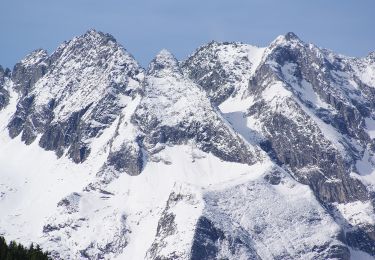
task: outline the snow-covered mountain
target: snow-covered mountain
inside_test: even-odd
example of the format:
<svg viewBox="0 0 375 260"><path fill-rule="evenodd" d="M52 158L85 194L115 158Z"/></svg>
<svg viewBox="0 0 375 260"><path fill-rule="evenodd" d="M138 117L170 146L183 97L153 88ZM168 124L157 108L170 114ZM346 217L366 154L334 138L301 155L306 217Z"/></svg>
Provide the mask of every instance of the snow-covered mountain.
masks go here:
<svg viewBox="0 0 375 260"><path fill-rule="evenodd" d="M36 50L15 65L13 70L0 68L0 235L26 243L37 242L56 259L373 259L375 255L375 213L374 209L375 169L375 58L374 52L363 58L347 57L302 41L292 33L277 37L269 46L261 48L241 43L224 43L212 42L199 48L187 59L179 62L168 50L161 50L145 70L111 35L92 30L63 44L50 55L45 50Z"/></svg>

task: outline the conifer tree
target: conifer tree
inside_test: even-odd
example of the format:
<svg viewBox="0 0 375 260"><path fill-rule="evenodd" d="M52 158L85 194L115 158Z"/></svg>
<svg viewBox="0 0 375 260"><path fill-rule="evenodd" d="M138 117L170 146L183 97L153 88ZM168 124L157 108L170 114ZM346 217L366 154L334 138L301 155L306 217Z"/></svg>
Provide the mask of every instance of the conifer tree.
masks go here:
<svg viewBox="0 0 375 260"><path fill-rule="evenodd" d="M0 236L0 260L47 260L51 259L48 254L48 252L43 252L39 245L34 246L33 242L28 248L14 241L11 241L8 245L5 239L5 238Z"/></svg>

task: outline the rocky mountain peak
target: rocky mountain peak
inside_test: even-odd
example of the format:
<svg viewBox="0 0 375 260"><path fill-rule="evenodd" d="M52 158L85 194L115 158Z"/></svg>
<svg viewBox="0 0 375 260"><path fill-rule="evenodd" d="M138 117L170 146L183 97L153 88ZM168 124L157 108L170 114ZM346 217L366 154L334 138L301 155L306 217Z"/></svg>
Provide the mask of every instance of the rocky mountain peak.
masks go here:
<svg viewBox="0 0 375 260"><path fill-rule="evenodd" d="M42 49L36 49L29 54L23 59L22 59L20 63L24 66L26 67L29 66L33 66L40 63L45 62L48 57L48 53L46 50Z"/></svg>
<svg viewBox="0 0 375 260"><path fill-rule="evenodd" d="M5 77L9 77L10 79L11 75L11 70L9 68L5 68L4 75Z"/></svg>
<svg viewBox="0 0 375 260"><path fill-rule="evenodd" d="M150 75L163 75L166 73L170 73L180 75L182 74L181 70L179 66L179 63L172 53L165 49L162 49L151 62L148 68L147 74Z"/></svg>
<svg viewBox="0 0 375 260"><path fill-rule="evenodd" d="M9 75L9 69L5 69L5 71L1 65L0 66L0 110L1 110L6 106L8 105L9 101L9 93L5 86L6 80L6 79Z"/></svg>
<svg viewBox="0 0 375 260"><path fill-rule="evenodd" d="M284 37L287 41L301 41L299 37L294 33L293 32L289 32L285 34Z"/></svg>
<svg viewBox="0 0 375 260"><path fill-rule="evenodd" d="M84 97L88 101L83 103L87 106L96 98L90 95L98 92L104 94L108 87L122 88L130 81L128 77L136 81L140 80L143 71L139 65L135 60L111 35L93 30L90 30L83 35L76 37L72 40L61 45L51 56L51 68L45 79L39 82L38 89L34 92L45 92L44 99L38 98L40 102L45 103L50 99L57 95L61 98L70 99L74 99L73 94ZM63 79L55 75L65 75ZM86 92L89 95L81 95ZM80 106L76 104L77 110ZM69 109L63 105L64 109ZM103 78L102 75L108 75ZM52 84L55 81L59 81Z"/></svg>
<svg viewBox="0 0 375 260"><path fill-rule="evenodd" d="M77 58L81 60L86 60L91 61L92 59L96 59L101 56L101 54L106 52L110 55L109 49L116 50L121 49L125 52L122 46L118 44L113 36L109 34L104 33L94 30L88 30L85 34L75 37L71 40L63 43L59 47L51 56L52 63L59 59L63 55L70 55L72 59Z"/></svg>
<svg viewBox="0 0 375 260"><path fill-rule="evenodd" d="M64 152L65 148L70 148L69 152L74 161L80 162L86 159L90 150L89 145L83 141L98 135L111 124L140 88L140 83L143 78L143 70L131 55L109 35L91 29L86 33L62 44L48 59L49 67L42 67L35 65L24 69L23 62L18 66L13 76L15 82L22 92L21 102L15 115L8 126L10 135L14 137L22 133L22 140L28 144L33 142L41 134L40 145L47 150L54 150L60 157ZM31 64L32 57L47 57L43 52L36 52L23 60Z"/></svg>
<svg viewBox="0 0 375 260"><path fill-rule="evenodd" d="M23 95L27 94L32 89L34 85L42 76L46 74L50 64L50 58L46 50L42 49L37 49L32 52L14 66L12 74L12 80L14 84L14 88Z"/></svg>
<svg viewBox="0 0 375 260"><path fill-rule="evenodd" d="M269 53L276 49L283 48L292 48L290 49L300 48L304 46L305 46L305 44L297 35L292 32L288 32L287 34L278 36L269 46L266 51L266 53Z"/></svg>
<svg viewBox="0 0 375 260"><path fill-rule="evenodd" d="M113 44L117 43L116 39L110 34L101 32L94 29L90 29L85 33L79 36L73 38L69 43L73 44L77 46L81 45L85 45L91 47L98 47L102 45L107 45L111 43Z"/></svg>
<svg viewBox="0 0 375 260"><path fill-rule="evenodd" d="M86 38L101 40L109 40L115 42L116 42L116 39L110 34L95 30L96 29L91 29L86 32L86 33L80 37L88 39Z"/></svg>
<svg viewBox="0 0 375 260"><path fill-rule="evenodd" d="M223 119L212 105L203 89L191 79L182 73L177 60L170 52L162 50L151 63L144 82L144 95L133 117L133 122L139 126L143 133L145 133L144 145L152 155L154 148L168 144L180 145L192 142L200 149L205 152L209 152L224 160L249 164L253 164L258 160L256 149L250 145L246 144L240 137Z"/></svg>
<svg viewBox="0 0 375 260"><path fill-rule="evenodd" d="M242 43L212 42L199 48L183 62L179 62L169 51L163 50L151 61L146 74L129 53L110 35L91 29L84 34L64 43L50 56L43 50L34 51L17 64L10 79L0 66L0 127L9 131L0 131L0 162L2 169L0 176L0 207L4 216L0 224L0 233L29 241L30 237L52 253L53 259L145 259L173 258L190 259L349 259L354 251L361 250L374 256L375 118L375 83L374 52L364 59L352 59L305 43L292 33L280 36L266 49ZM21 91L14 94L12 86ZM43 150L56 152L56 156Z"/></svg>
<svg viewBox="0 0 375 260"><path fill-rule="evenodd" d="M367 57L372 60L375 61L375 51L371 52L370 52Z"/></svg>
<svg viewBox="0 0 375 260"><path fill-rule="evenodd" d="M264 49L247 44L235 42L214 42L214 41L199 48L186 60L182 64L182 68L185 74L204 89L213 103L218 105L225 101L229 97L238 94L242 95L247 88L249 79L256 69L263 55Z"/></svg>
<svg viewBox="0 0 375 260"><path fill-rule="evenodd" d="M8 70L7 69L3 70L5 69L0 65L0 88L2 87L5 81L5 79L8 75L7 74Z"/></svg>

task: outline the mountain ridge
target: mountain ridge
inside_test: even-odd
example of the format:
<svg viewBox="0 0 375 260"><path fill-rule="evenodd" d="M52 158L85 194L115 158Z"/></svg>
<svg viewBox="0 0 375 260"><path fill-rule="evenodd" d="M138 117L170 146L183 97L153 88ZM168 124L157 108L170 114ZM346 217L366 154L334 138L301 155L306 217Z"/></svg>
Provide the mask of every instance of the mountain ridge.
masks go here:
<svg viewBox="0 0 375 260"><path fill-rule="evenodd" d="M0 68L0 141L5 148L0 150L0 160L7 170L0 177L0 204L5 210L6 217L0 221L0 233L27 240L32 238L53 253L53 258L102 259L128 257L138 259L201 259L234 258L253 259L291 258L296 259L354 259L362 254L375 255L374 169L375 151L373 130L375 117L375 62L371 55L361 58L346 57L304 42L291 32L278 37L268 46L261 48L241 43L212 42L199 48L183 61L178 61L168 50L162 50L145 70L111 35L91 30L64 43L49 56L45 50L37 50L15 65L13 72ZM26 197L33 198L38 206L49 205L34 216ZM17 227L23 227L35 217L38 223L25 231L31 237L25 238ZM41 188L40 183L53 187L54 192ZM16 158L23 161L28 168L17 166ZM325 226L330 232L322 232Z"/></svg>

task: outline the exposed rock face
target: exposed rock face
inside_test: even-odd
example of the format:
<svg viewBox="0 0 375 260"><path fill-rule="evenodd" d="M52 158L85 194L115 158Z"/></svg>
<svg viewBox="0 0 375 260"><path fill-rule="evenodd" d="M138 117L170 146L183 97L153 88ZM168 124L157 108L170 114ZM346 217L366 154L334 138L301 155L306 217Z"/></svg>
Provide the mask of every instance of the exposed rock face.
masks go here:
<svg viewBox="0 0 375 260"><path fill-rule="evenodd" d="M369 196L364 185L359 181L348 176L350 170L354 168L354 164L358 157L358 151L347 138L356 138L358 142L367 145L369 138L365 130L364 117L366 113L362 114L349 99L355 94L366 102L365 98L358 92L351 92L349 82L345 89L337 87L341 83L332 76L339 73L334 64L329 63L322 52L312 45L306 45L293 34L289 34L276 40L267 51L269 52L267 57L259 67L250 82L250 94L254 94L256 102L248 109L248 115L261 120L262 128L269 145L268 149L272 149L280 162L291 167L297 178L304 183L309 184L316 193L317 197L324 202L339 202L344 203L356 200L367 200ZM335 145L324 133L322 127L331 128L344 136ZM310 97L304 92L309 87L313 92ZM273 97L271 91L280 92L279 96ZM317 98L319 102L311 103L313 98Z"/></svg>
<svg viewBox="0 0 375 260"><path fill-rule="evenodd" d="M162 213L157 225L156 237L150 248L147 253L147 258L152 259L176 259L180 258L187 259L189 258L189 250L181 245L181 248L177 251L170 251L170 248L166 245L176 243L172 240L176 238L181 238L184 234L180 235L176 221L176 214L172 209L178 204L191 205L195 205L199 203L193 194L181 194L172 192L169 197L165 208ZM186 232L194 232L190 230Z"/></svg>
<svg viewBox="0 0 375 260"><path fill-rule="evenodd" d="M234 125L238 124L234 111L237 103L248 100L242 108L237 109L251 126L246 129L234 128L244 134L258 133L260 146L280 165L288 167L297 180L310 186L318 200L324 204L337 203L345 203L370 200L373 196L364 183L349 174L353 171L359 171L357 162L367 153L372 154L371 133L367 130L373 126L365 124L371 123L373 113L374 81L371 75L373 71L373 62L370 55L364 59L356 59L344 57L303 42L292 32L278 38L263 52L263 57L250 77L248 89L242 97L232 101L228 96L219 102L208 90L208 95L214 103L225 103L220 107L224 113L228 110L229 121ZM197 82L210 76L210 82L220 82L221 66L213 66L211 71L200 74L188 73ZM352 236L367 237L372 233L372 228L354 231L357 235L348 232L349 245ZM368 245L372 243L364 242L361 247L357 242L354 247L374 254L373 247ZM196 61L192 57L183 65L187 68L197 66ZM216 47L208 45L203 48L206 53L215 52ZM237 90L241 88L241 80L237 85ZM203 51L199 49L198 54Z"/></svg>
<svg viewBox="0 0 375 260"><path fill-rule="evenodd" d="M9 68L4 70L1 65L0 67L0 110L1 110L6 106L8 105L9 101L9 92L6 88L5 86L7 78L9 78L10 74Z"/></svg>
<svg viewBox="0 0 375 260"><path fill-rule="evenodd" d="M238 243L228 243L230 249L226 252L233 252L233 247L246 246L249 252L240 251L229 257L234 259L248 254L252 258L268 259L283 259L287 258L294 259L326 258L349 259L349 250L340 240L342 235L339 228L331 225L333 221L327 213L314 206L316 202L300 189L307 189L307 187L300 187L284 173L277 169L272 169L269 173L256 180L226 190L209 192L204 197L206 204L205 215L224 231L229 241L242 241ZM277 175L280 180L278 184L269 183L266 176ZM327 224L333 229L323 231L327 233L316 234L311 230L318 230ZM330 241L321 243L319 235L332 237ZM300 194L300 198L286 196L286 194ZM266 209L262 207L263 202L270 206ZM239 201L242 206L239 209L235 206ZM294 225L298 226L299 230L293 229ZM215 218L220 214L221 218ZM285 223L293 223L291 226ZM284 243L279 241L289 241Z"/></svg>
<svg viewBox="0 0 375 260"><path fill-rule="evenodd" d="M192 79L204 89L213 103L217 105L224 101L232 95L242 95L244 90L247 88L249 78L257 67L264 50L264 48L258 48L250 45L239 43L224 43L212 42L207 45L203 46L182 63L182 67L185 74Z"/></svg>
<svg viewBox="0 0 375 260"><path fill-rule="evenodd" d="M134 142L135 145L131 145L124 143L119 150L111 152L108 158L108 165L112 165L115 171L120 172L125 172L130 175L139 175L144 167L144 163L143 159L144 155L140 143Z"/></svg>
<svg viewBox="0 0 375 260"><path fill-rule="evenodd" d="M83 162L90 153L90 148L86 141L101 134L102 130L112 124L120 112L137 93L143 76L142 70L133 58L118 44L112 36L91 30L84 35L63 44L49 57L42 51L34 52L16 65L13 75L15 86L23 95L17 107L17 111L9 125L9 132L12 138L22 133L22 139L27 144L33 143L37 135L42 134L39 145L47 150L53 150L60 157L68 147L68 153L75 162Z"/></svg>
<svg viewBox="0 0 375 260"><path fill-rule="evenodd" d="M214 226L214 225L210 220L205 217L201 217L198 221L196 225L196 232L195 234L191 252L191 259L218 259L227 257L228 258L235 258L243 256L246 256L247 259L261 259L257 254L250 242L250 246L247 241L243 241L238 237L232 237L232 234L226 233Z"/></svg>
<svg viewBox="0 0 375 260"><path fill-rule="evenodd" d="M188 259L307 259L315 258L320 259L349 259L350 255L349 249L341 242L342 236L339 226L335 224L329 214L320 208L306 186L299 185L279 169L274 169L257 179L224 190L204 191L200 198L195 191L188 187L176 188L170 195L159 220L155 239L148 252L147 259L169 259L173 258ZM279 183L269 183L270 175L279 178ZM178 241L186 241L186 237L192 238L192 242L187 244L181 243L177 246ZM195 223L195 228L191 231L191 223ZM267 209L263 207L264 203L268 205ZM181 212L190 212L186 216ZM313 230L322 230L319 234ZM329 230L322 227L330 226ZM301 195L298 197L292 196L297 194Z"/></svg>
<svg viewBox="0 0 375 260"><path fill-rule="evenodd" d="M27 241L33 237L57 259L349 259L357 253L375 256L374 168L375 164L375 53L363 58L349 58L303 42L293 32L279 37L264 49L241 43L210 43L200 48L184 61L178 61L166 50L160 51L145 71L124 48L110 35L91 30L65 43L49 56L45 50L36 50L19 62L11 72L0 67L0 130L0 148L0 162L4 170L0 175L0 207L4 216L0 220L0 233L23 238ZM14 165L14 157L27 166Z"/></svg>
<svg viewBox="0 0 375 260"><path fill-rule="evenodd" d="M278 66L273 67L281 77L290 85L295 84L301 86L309 84L320 100L325 103L337 112L337 115L332 115L332 111L324 111L329 109L323 107L319 112L323 114L326 112L328 115L324 118L326 122L332 125L340 131L340 133L368 142L369 139L363 128L364 126L363 117L369 117L372 105L368 97L361 92L361 86L356 83L352 70L349 59L344 57L336 56L319 49L312 45L308 45L299 40L296 35L286 36L275 41L269 49L268 61L274 61ZM311 100L307 100L300 96L306 103L316 107ZM297 94L299 90L294 90ZM352 77L354 82L351 82Z"/></svg>
<svg viewBox="0 0 375 260"><path fill-rule="evenodd" d="M262 131L264 131L267 142L263 144L264 149L276 154L277 160L291 168L300 182L310 185L320 200L324 202L339 202L344 203L356 200L368 200L368 195L366 189L360 181L349 177L348 169L350 169L350 164L344 160L339 151L325 138L318 125L313 121L309 117L299 106L294 100L288 97L278 103L280 110L274 111L266 101L261 104L257 103L249 109L248 115L262 121ZM293 110L293 119L287 113L287 109ZM309 131L309 135L303 134Z"/></svg>
<svg viewBox="0 0 375 260"><path fill-rule="evenodd" d="M87 192L70 194L61 200L57 205L57 210L56 215L50 217L47 224L43 227L43 235L48 238L49 243L55 243L62 240L67 241L62 246L60 250L52 252L53 259L65 259L74 256L80 259L103 259L110 255L115 256L121 253L124 248L129 244L129 233L131 233L127 221L127 216L119 212L109 212L101 221L101 225L105 232L101 233L96 228L91 226L95 219L87 217L88 210L94 212L98 212L98 207L94 205L90 205L90 203L87 199L96 197L96 200L100 198L106 200L110 199L112 194L103 192L87 194ZM73 244L70 243L71 240L80 241L80 249L73 249ZM87 239L86 234L93 232L97 234L95 239L91 238ZM92 229L89 233L87 229ZM107 214L102 212L101 214Z"/></svg>
<svg viewBox="0 0 375 260"><path fill-rule="evenodd" d="M254 163L259 155L257 150L245 143L221 117L198 86L183 75L177 60L168 52L164 50L158 54L156 58L150 64L146 77L144 85L144 96L132 119L140 128L145 135L143 142L146 149L151 153L160 148L160 145L171 144L176 145L186 143L190 140L193 140L199 148L206 152L210 152L216 156L226 161L245 163L250 164Z"/></svg>
<svg viewBox="0 0 375 260"><path fill-rule="evenodd" d="M14 88L24 96L28 94L33 88L36 82L42 77L46 74L49 67L50 61L47 51L39 49L34 51L28 55L20 62L15 65L12 74L12 80L14 84Z"/></svg>

